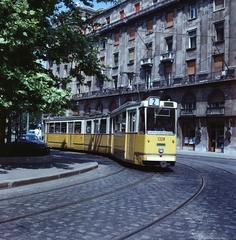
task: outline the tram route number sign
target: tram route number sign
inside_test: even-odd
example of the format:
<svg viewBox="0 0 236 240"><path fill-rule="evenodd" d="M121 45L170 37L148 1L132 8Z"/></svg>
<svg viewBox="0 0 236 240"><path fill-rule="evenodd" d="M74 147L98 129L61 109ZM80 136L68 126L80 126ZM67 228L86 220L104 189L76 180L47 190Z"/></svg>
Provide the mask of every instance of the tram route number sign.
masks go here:
<svg viewBox="0 0 236 240"><path fill-rule="evenodd" d="M156 97L149 97L148 101L148 105L151 106L159 106L160 104L160 99Z"/></svg>

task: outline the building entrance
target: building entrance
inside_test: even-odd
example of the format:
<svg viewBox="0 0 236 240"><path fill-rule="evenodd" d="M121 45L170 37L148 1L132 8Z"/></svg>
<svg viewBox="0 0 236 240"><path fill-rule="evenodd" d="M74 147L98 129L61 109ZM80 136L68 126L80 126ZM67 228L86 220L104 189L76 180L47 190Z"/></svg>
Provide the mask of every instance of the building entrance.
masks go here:
<svg viewBox="0 0 236 240"><path fill-rule="evenodd" d="M224 145L224 123L222 122L212 122L211 124L210 122L209 144L209 151L215 152L215 151L219 152L223 151Z"/></svg>
<svg viewBox="0 0 236 240"><path fill-rule="evenodd" d="M188 148L194 148L195 146L195 121L190 121L188 122L183 122L183 147Z"/></svg>

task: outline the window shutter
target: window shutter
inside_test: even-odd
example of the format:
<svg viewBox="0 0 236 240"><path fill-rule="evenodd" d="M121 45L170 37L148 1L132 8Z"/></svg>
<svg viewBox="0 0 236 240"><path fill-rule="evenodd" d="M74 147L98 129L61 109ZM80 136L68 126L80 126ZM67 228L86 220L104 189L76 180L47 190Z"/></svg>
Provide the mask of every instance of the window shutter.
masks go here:
<svg viewBox="0 0 236 240"><path fill-rule="evenodd" d="M139 12L140 10L140 3L136 3L138 4L135 4L135 12Z"/></svg>
<svg viewBox="0 0 236 240"><path fill-rule="evenodd" d="M196 64L195 59L194 61L190 61L186 64L188 64L188 75L194 75L196 72Z"/></svg>
<svg viewBox="0 0 236 240"><path fill-rule="evenodd" d="M169 12L168 14L167 12L166 21L166 26L168 27L173 26L173 22L174 12Z"/></svg>
<svg viewBox="0 0 236 240"><path fill-rule="evenodd" d="M217 55L219 56L215 56L214 59L214 75L217 76L221 76L221 75L223 68L223 55Z"/></svg>
<svg viewBox="0 0 236 240"><path fill-rule="evenodd" d="M130 27L130 39L134 39L135 37L135 26L131 26L133 27Z"/></svg>

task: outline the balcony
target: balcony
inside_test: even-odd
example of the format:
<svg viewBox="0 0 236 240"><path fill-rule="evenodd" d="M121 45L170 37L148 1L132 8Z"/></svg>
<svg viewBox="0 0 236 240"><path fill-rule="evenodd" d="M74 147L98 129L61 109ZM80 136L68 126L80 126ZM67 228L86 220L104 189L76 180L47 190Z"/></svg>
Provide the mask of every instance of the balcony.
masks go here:
<svg viewBox="0 0 236 240"><path fill-rule="evenodd" d="M174 52L166 52L168 53L164 53L160 55L160 61L163 62L169 61L172 62L174 61Z"/></svg>
<svg viewBox="0 0 236 240"><path fill-rule="evenodd" d="M145 58L141 59L141 66L144 67L152 67L153 65L153 58L149 57L150 58Z"/></svg>
<svg viewBox="0 0 236 240"><path fill-rule="evenodd" d="M208 116L220 115L224 115L225 113L225 108L223 107L208 107L206 113Z"/></svg>
<svg viewBox="0 0 236 240"><path fill-rule="evenodd" d="M196 109L194 108L187 108L185 109L181 109L180 114L180 116L196 116Z"/></svg>

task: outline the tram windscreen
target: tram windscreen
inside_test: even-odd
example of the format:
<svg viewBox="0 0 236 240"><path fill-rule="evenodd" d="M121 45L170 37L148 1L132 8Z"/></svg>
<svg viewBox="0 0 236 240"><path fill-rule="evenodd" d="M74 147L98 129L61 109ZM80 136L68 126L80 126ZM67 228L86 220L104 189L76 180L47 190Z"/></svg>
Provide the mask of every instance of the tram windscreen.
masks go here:
<svg viewBox="0 0 236 240"><path fill-rule="evenodd" d="M143 114L141 114L141 118L145 119L146 117L146 121L145 121L147 133L155 133L157 132L161 134L175 134L175 109L163 108L147 108L146 115L145 113L144 115L144 111L141 111ZM140 132L142 127L143 130L144 128L144 124L142 123L140 123Z"/></svg>

